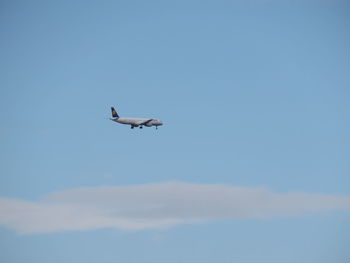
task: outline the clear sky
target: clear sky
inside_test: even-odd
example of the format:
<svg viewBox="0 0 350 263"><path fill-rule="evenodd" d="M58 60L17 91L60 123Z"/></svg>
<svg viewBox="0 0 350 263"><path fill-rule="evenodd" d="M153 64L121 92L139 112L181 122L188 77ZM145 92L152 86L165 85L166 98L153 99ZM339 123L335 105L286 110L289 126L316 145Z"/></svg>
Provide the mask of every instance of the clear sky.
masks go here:
<svg viewBox="0 0 350 263"><path fill-rule="evenodd" d="M350 215L349 211L350 175L350 7L349 1L305 0L194 1L17 1L1 0L0 5L0 234L0 262L48 262L240 262L245 263L258 262L343 263L350 262ZM134 129L109 121L111 106L115 106L120 116L160 118L166 124L159 128ZM102 221L97 216L108 216L111 222ZM83 221L86 226L82 230L77 226ZM153 208L159 201L163 208ZM106 200L105 191L113 198ZM165 228L158 228L156 224L165 224ZM145 220L139 226L139 216ZM116 222L122 216L126 221Z"/></svg>

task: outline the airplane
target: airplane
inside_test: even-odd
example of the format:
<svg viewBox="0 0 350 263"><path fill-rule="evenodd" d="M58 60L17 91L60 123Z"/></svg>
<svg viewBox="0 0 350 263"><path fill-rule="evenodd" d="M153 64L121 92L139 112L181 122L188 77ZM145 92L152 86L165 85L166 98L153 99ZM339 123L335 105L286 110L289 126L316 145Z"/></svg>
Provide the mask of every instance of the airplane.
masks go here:
<svg viewBox="0 0 350 263"><path fill-rule="evenodd" d="M115 107L111 107L112 117L113 118L109 118L110 120L123 124L131 125L131 129L134 129L134 127L139 127L141 130L143 127L144 126L148 127L155 126L157 130L159 128L157 127L163 125L162 121L158 119L148 118L131 118L119 117L118 113L117 112L114 108Z"/></svg>

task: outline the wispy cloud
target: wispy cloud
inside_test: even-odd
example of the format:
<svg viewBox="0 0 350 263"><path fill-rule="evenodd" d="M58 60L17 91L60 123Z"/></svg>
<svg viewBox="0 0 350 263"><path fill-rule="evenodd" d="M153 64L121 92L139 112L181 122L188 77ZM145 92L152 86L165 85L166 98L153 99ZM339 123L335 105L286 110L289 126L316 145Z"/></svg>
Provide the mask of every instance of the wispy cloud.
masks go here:
<svg viewBox="0 0 350 263"><path fill-rule="evenodd" d="M250 188L227 185L193 184L177 182L151 184L132 186L110 187L88 187L73 189L52 193L36 202L6 198L0 198L0 226L8 227L22 234L39 233L48 233L69 230L85 230L103 228L112 228L128 230L138 230L152 228L166 228L181 224L195 223L213 220L225 220L297 216L307 213L315 213L345 210L350 210L350 196L344 197L333 195L298 193L275 193L265 188Z"/></svg>

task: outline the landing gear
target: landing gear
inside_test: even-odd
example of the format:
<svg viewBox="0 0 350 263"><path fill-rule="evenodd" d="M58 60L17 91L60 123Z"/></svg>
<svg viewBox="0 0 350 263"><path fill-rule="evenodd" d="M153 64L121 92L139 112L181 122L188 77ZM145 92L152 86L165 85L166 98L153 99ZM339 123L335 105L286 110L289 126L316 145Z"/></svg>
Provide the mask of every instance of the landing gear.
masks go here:
<svg viewBox="0 0 350 263"><path fill-rule="evenodd" d="M144 126L140 126L140 129L144 128L142 127Z"/></svg>
<svg viewBox="0 0 350 263"><path fill-rule="evenodd" d="M156 129L158 129L158 126L156 126Z"/></svg>
<svg viewBox="0 0 350 263"><path fill-rule="evenodd" d="M131 129L134 129L134 126L131 126Z"/></svg>

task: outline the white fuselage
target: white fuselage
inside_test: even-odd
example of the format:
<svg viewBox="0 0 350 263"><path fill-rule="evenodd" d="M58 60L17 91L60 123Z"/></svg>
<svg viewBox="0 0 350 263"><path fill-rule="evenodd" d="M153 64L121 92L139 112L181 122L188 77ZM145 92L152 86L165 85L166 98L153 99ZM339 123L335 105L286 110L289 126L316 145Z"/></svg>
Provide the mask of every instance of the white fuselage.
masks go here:
<svg viewBox="0 0 350 263"><path fill-rule="evenodd" d="M114 118L110 118L110 120L123 124L131 125L132 127L145 126L149 127L154 126L159 126L163 125L162 121L158 120L159 119L143 118L136 118L116 117L112 117Z"/></svg>

